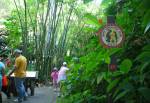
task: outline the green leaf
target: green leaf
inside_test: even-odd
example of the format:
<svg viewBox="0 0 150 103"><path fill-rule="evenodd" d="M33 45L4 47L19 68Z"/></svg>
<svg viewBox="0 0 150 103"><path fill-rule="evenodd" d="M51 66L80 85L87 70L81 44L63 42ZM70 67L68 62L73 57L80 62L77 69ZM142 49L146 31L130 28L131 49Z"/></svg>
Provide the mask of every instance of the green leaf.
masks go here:
<svg viewBox="0 0 150 103"><path fill-rule="evenodd" d="M110 64L110 59L109 52L105 52L105 54L103 54L104 56L105 63Z"/></svg>
<svg viewBox="0 0 150 103"><path fill-rule="evenodd" d="M142 48L142 50L146 51L150 51L150 44L147 45Z"/></svg>
<svg viewBox="0 0 150 103"><path fill-rule="evenodd" d="M83 93L83 95L87 95L90 91L91 90L85 90Z"/></svg>
<svg viewBox="0 0 150 103"><path fill-rule="evenodd" d="M92 32L96 31L96 29L91 27L87 27L83 28L83 30L88 32Z"/></svg>
<svg viewBox="0 0 150 103"><path fill-rule="evenodd" d="M148 68L148 66L150 63L150 61L146 62L143 62L145 63L140 66L142 66L140 72L142 73L147 66Z"/></svg>
<svg viewBox="0 0 150 103"><path fill-rule="evenodd" d="M120 67L120 71L124 73L128 73L130 69L132 66L132 61L130 59L126 59L121 63Z"/></svg>
<svg viewBox="0 0 150 103"><path fill-rule="evenodd" d="M105 62L108 64L110 64L110 57L108 56L105 57Z"/></svg>
<svg viewBox="0 0 150 103"><path fill-rule="evenodd" d="M101 100L106 99L107 96L105 95L101 95L103 96L98 97L98 100Z"/></svg>
<svg viewBox="0 0 150 103"><path fill-rule="evenodd" d="M107 96L106 95L96 96L98 95L94 96L91 96L91 99L98 100L100 101L106 99Z"/></svg>
<svg viewBox="0 0 150 103"><path fill-rule="evenodd" d="M92 86L95 82L95 77L93 80L92 78L91 84Z"/></svg>
<svg viewBox="0 0 150 103"><path fill-rule="evenodd" d="M126 91L124 91L117 95L115 99L114 98L114 102L115 102L119 99L126 95L127 92L128 94L128 90Z"/></svg>
<svg viewBox="0 0 150 103"><path fill-rule="evenodd" d="M109 83L111 83L111 78L107 75L111 75L105 72L103 72L104 80L105 80Z"/></svg>
<svg viewBox="0 0 150 103"><path fill-rule="evenodd" d="M100 25L98 21L97 17L89 13L88 13L84 15L85 20L83 21L87 24L89 24L96 27L100 27Z"/></svg>
<svg viewBox="0 0 150 103"><path fill-rule="evenodd" d="M149 14L150 16L150 10L146 11L146 13L142 16L144 16L143 23L144 27L145 26L150 22Z"/></svg>
<svg viewBox="0 0 150 103"><path fill-rule="evenodd" d="M114 77L122 75L122 72L118 71L114 71L116 72L113 72L112 76Z"/></svg>
<svg viewBox="0 0 150 103"><path fill-rule="evenodd" d="M142 87L138 89L138 90L146 100L150 102L150 89L146 87Z"/></svg>
<svg viewBox="0 0 150 103"><path fill-rule="evenodd" d="M118 84L119 80L120 79L115 79L117 80L114 80L111 82L110 83L107 87L107 92L109 92Z"/></svg>
<svg viewBox="0 0 150 103"><path fill-rule="evenodd" d="M117 97L116 96L120 90L121 89L116 89L114 93L113 94L113 98Z"/></svg>
<svg viewBox="0 0 150 103"><path fill-rule="evenodd" d="M135 60L140 60L141 62L145 62L150 60L150 52L148 51L144 51L146 52L142 52Z"/></svg>
<svg viewBox="0 0 150 103"><path fill-rule="evenodd" d="M144 31L144 34L150 30L150 22L149 22Z"/></svg>
<svg viewBox="0 0 150 103"><path fill-rule="evenodd" d="M112 55L116 53L121 51L123 49L121 48L111 48L109 52L109 55Z"/></svg>
<svg viewBox="0 0 150 103"><path fill-rule="evenodd" d="M102 80L103 78L103 74L99 74L97 78L97 84L99 84Z"/></svg>

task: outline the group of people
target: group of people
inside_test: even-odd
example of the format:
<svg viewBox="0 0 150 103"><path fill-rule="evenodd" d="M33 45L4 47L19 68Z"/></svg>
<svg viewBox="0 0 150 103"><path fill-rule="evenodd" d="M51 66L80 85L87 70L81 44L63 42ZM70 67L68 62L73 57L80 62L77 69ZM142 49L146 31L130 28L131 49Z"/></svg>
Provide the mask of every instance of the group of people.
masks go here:
<svg viewBox="0 0 150 103"><path fill-rule="evenodd" d="M26 75L27 61L26 57L22 55L22 51L18 49L16 49L15 51L14 49L15 62L13 68L9 74L7 75L7 79L8 77L9 79L14 72L14 76L15 90L16 88L18 98L15 100L14 101L18 103L20 103L24 101L25 100L27 100L27 92L26 94L24 83ZM51 76L53 80L54 91L55 90L57 90L57 88L61 88L61 81L62 81L66 80L67 76L66 78L66 73L69 69L66 62L63 62L63 64L60 69L59 71L55 66L54 68L52 72L51 71ZM0 103L2 103L2 97L1 93L3 89L2 84L3 86L3 77L6 76L4 72L5 70L5 64L3 60L2 61L2 57L0 57ZM10 95L7 96L10 97Z"/></svg>
<svg viewBox="0 0 150 103"><path fill-rule="evenodd" d="M26 76L27 58L22 55L22 51L18 49L16 49L15 51L14 49L15 62L13 68L9 74L7 76L9 79L10 77L14 72L14 78L15 86L18 96L19 97L15 100L13 100L19 103L20 103L24 100L27 100L27 95L25 91L24 81ZM2 80L5 74L4 72L5 68L4 60L3 62L1 58L0 63L0 103L2 103L2 97L1 92L3 88L2 87L3 83Z"/></svg>
<svg viewBox="0 0 150 103"><path fill-rule="evenodd" d="M53 83L54 91L57 91L58 88L61 88L61 81L62 81L66 80L67 76L66 77L66 72L70 69L67 67L67 63L65 62L63 62L63 64L60 69L59 71L55 66L51 73L51 78L53 79Z"/></svg>

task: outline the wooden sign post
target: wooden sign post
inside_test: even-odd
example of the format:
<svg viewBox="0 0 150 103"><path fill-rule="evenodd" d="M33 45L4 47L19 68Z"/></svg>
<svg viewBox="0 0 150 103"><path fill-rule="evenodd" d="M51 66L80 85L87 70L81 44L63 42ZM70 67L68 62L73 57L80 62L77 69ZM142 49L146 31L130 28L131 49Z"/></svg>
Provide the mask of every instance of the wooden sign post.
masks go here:
<svg viewBox="0 0 150 103"><path fill-rule="evenodd" d="M124 34L120 27L116 25L114 16L108 16L107 19L107 23L101 31L100 29L98 33L97 34L99 35L101 44L102 44L104 48L116 48L121 47L123 42L124 42L124 38L125 38ZM109 65L108 66L109 70L112 71L112 72L117 70L117 57L113 55L113 56L110 57L111 61Z"/></svg>

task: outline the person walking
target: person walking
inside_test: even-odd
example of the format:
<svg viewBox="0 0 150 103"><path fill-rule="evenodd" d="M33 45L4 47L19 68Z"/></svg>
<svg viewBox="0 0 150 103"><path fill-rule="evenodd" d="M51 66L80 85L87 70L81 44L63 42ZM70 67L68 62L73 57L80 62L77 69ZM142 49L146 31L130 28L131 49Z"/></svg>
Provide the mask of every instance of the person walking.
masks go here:
<svg viewBox="0 0 150 103"><path fill-rule="evenodd" d="M2 89L2 77L4 74L5 65L2 61L2 57L0 57L0 103L2 103L2 93L1 95Z"/></svg>
<svg viewBox="0 0 150 103"><path fill-rule="evenodd" d="M63 62L63 64L60 69L58 73L58 81L57 82L59 86L61 92L61 88L62 86L61 81L65 81L67 79L66 72L70 69L67 67L67 63L65 62ZM60 93L58 93L58 96L60 96Z"/></svg>
<svg viewBox="0 0 150 103"><path fill-rule="evenodd" d="M16 58L15 59L15 63L14 68L9 75L10 76L13 72L15 77L14 79L15 83L15 85L18 95L18 99L14 101L18 101L16 102L20 103L24 100L27 100L26 92L25 91L24 82L26 75L27 60L26 57L24 57L21 53L23 52L21 50L17 49L14 51L14 54Z"/></svg>
<svg viewBox="0 0 150 103"><path fill-rule="evenodd" d="M51 74L51 78L53 79L53 85L54 91L56 91L58 86L57 82L58 78L58 70L55 66Z"/></svg>
<svg viewBox="0 0 150 103"><path fill-rule="evenodd" d="M58 83L61 81L66 80L67 76L66 77L66 72L70 69L67 67L67 63L65 62L63 62L63 64L60 69L58 73Z"/></svg>

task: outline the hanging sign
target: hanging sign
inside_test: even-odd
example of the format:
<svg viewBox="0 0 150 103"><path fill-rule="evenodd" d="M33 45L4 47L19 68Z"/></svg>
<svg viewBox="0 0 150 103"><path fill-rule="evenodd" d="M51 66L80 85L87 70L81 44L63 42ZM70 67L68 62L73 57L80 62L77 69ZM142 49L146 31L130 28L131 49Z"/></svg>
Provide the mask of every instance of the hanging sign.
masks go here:
<svg viewBox="0 0 150 103"><path fill-rule="evenodd" d="M122 31L115 23L113 19L108 17L107 20L107 24L101 31L100 36L100 40L103 46L109 48L111 48L120 47L124 40L124 35Z"/></svg>

